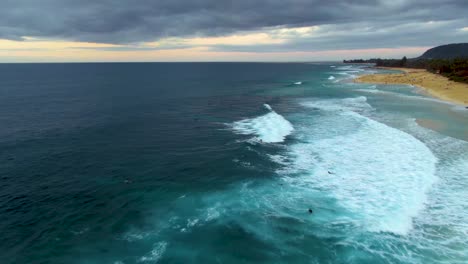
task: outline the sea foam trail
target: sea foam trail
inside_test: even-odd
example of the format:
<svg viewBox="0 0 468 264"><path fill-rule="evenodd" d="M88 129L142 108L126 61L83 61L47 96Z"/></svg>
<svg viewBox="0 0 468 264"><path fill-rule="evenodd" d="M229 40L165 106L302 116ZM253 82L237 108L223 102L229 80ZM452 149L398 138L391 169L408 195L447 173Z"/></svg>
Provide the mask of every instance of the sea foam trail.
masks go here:
<svg viewBox="0 0 468 264"><path fill-rule="evenodd" d="M405 100L415 100L437 102L437 103L453 105L452 103L442 100L425 96L411 95L402 94L402 93L386 91L377 89L374 87L371 89L355 89L355 91L359 92L377 94L391 96L398 97Z"/></svg>
<svg viewBox="0 0 468 264"><path fill-rule="evenodd" d="M427 146L417 139L409 134L358 114L356 110L364 110L370 107L363 96L341 100L321 100L304 105L320 109L328 113L315 120L313 124L298 128L298 134L304 135L300 143L292 145L290 149L291 164L286 169L285 173L290 173L304 175L300 177L293 177L294 181L310 184L310 188L323 190L336 199L339 206L343 208L343 214L355 223L372 232L390 232L403 235L407 234L412 228L412 220L424 207L426 200L426 193L437 179L435 175L437 159Z"/></svg>
<svg viewBox="0 0 468 264"><path fill-rule="evenodd" d="M236 133L247 135L254 135L263 142L270 143L275 143L284 141L285 137L292 133L294 129L291 123L282 116L277 113L272 109L270 105L264 103L264 107L269 110L269 113L255 118L241 120L233 123L232 127Z"/></svg>

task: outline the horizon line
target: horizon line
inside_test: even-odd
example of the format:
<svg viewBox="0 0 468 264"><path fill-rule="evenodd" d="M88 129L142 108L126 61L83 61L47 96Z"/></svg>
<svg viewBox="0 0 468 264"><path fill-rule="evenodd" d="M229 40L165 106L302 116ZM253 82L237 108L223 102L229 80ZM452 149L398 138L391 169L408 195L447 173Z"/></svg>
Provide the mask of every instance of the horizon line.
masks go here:
<svg viewBox="0 0 468 264"><path fill-rule="evenodd" d="M86 64L97 63L101 64L110 63L343 63L343 60L327 60L325 61L80 61L58 62L52 62L54 61L46 62L33 62L35 61L27 62L0 62L0 64Z"/></svg>

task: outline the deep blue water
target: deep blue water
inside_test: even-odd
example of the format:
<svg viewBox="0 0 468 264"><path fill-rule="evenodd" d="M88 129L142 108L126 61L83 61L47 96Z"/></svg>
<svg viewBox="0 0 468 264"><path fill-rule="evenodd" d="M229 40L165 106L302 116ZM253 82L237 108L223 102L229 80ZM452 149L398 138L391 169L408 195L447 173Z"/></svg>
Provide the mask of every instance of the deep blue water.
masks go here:
<svg viewBox="0 0 468 264"><path fill-rule="evenodd" d="M389 86L351 83L352 76L376 71L370 68L329 63L107 63L103 64L0 64L0 263L293 263L466 263L468 259L468 142L468 115L465 109L424 96L410 86Z"/></svg>

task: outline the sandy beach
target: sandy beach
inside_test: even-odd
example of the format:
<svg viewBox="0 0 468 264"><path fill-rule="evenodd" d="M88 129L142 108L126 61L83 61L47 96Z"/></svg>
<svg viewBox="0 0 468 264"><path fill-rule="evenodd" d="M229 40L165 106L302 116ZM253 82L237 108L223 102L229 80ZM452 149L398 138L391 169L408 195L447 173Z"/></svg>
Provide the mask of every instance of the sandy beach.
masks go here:
<svg viewBox="0 0 468 264"><path fill-rule="evenodd" d="M400 70L404 73L380 74L363 75L355 79L355 82L387 84L402 84L413 85L421 88L429 94L435 97L458 104L466 106L468 105L468 84L451 81L447 78L443 76L431 73L423 69L393 68L383 68L386 69Z"/></svg>

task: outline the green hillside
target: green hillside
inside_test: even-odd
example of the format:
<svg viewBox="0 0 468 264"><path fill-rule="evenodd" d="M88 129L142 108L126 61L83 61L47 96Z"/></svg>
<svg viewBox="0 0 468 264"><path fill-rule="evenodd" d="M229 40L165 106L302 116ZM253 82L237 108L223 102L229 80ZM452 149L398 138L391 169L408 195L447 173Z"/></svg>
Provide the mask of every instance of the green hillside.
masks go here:
<svg viewBox="0 0 468 264"><path fill-rule="evenodd" d="M439 46L430 49L426 51L423 55L418 58L423 59L447 59L464 58L468 58L468 43L460 43L456 44L451 44Z"/></svg>

